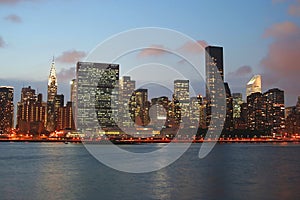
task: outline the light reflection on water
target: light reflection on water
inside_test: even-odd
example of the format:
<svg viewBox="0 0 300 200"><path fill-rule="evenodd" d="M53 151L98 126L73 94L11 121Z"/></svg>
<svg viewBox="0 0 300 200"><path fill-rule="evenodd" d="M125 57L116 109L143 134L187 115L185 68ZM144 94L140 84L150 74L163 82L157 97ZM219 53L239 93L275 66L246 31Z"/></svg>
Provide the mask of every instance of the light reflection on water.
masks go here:
<svg viewBox="0 0 300 200"><path fill-rule="evenodd" d="M0 199L131 199L242 199L300 199L299 187L300 183L300 144L218 144L208 157L200 160L197 155L201 144L193 144L186 154L173 164L159 171L145 174L129 174L116 171L105 166L89 155L83 146L79 144L47 143L0 143ZM155 144L147 145L127 145L122 148L141 153L140 148L154 149L162 147Z"/></svg>

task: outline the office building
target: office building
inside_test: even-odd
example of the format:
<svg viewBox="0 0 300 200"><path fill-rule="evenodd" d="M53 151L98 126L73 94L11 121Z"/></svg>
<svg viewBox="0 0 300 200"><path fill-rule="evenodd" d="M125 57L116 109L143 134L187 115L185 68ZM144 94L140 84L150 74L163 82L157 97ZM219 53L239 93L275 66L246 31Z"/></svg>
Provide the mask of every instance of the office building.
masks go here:
<svg viewBox="0 0 300 200"><path fill-rule="evenodd" d="M227 118L226 112L227 108L226 103L230 101L229 98L226 98L228 96L229 97L229 87L225 88L224 81L224 76L223 53L223 48L215 46L209 46L205 48L206 52L205 64L206 66L206 96L207 100L206 113L206 121L207 126L210 126L210 130L216 130L217 132L223 130L224 125L223 121ZM214 118L211 117L214 116ZM226 126L226 121L225 124ZM226 94L227 91L227 95Z"/></svg>
<svg viewBox="0 0 300 200"><path fill-rule="evenodd" d="M241 108L241 104L243 103L242 94L243 93L234 93L232 94L233 100L233 118L235 119L240 118Z"/></svg>
<svg viewBox="0 0 300 200"><path fill-rule="evenodd" d="M117 64L104 63L82 62L78 62L76 69L76 85L77 89L76 98L77 99L76 104L76 128L80 131L88 135L97 134L105 132L116 132L117 127L118 111L118 103L119 99L118 95L119 77L119 65Z"/></svg>
<svg viewBox="0 0 300 200"><path fill-rule="evenodd" d="M188 119L190 114L190 106L189 87L189 80L175 80L174 83L174 98L177 100L180 107L181 113L181 121Z"/></svg>
<svg viewBox="0 0 300 200"><path fill-rule="evenodd" d="M266 98L266 125L269 135L276 136L280 136L284 133L285 127L285 116L284 95L284 91L277 89L279 88L273 88L275 89L271 89L264 93L264 95Z"/></svg>
<svg viewBox="0 0 300 200"><path fill-rule="evenodd" d="M63 106L59 108L58 112L57 129L58 130L68 129L69 130L75 130L75 125L73 115L73 109L72 102L67 102L66 106Z"/></svg>
<svg viewBox="0 0 300 200"><path fill-rule="evenodd" d="M46 121L47 104L43 102L42 101L42 94L38 94L37 96L35 90L30 87L32 86L27 86L29 87L23 87L21 91L21 99L17 106L17 126L19 130L20 133L24 133L29 134L38 135L45 131Z"/></svg>
<svg viewBox="0 0 300 200"><path fill-rule="evenodd" d="M135 112L134 107L133 107L129 105L131 102L130 100L134 92L135 88L135 81L133 80L128 76L124 76L120 78L119 85L119 122L118 124L120 128L130 128L134 126L135 116Z"/></svg>
<svg viewBox="0 0 300 200"><path fill-rule="evenodd" d="M266 96L259 92L255 92L257 93L253 93L248 96L247 97L247 106L248 110L247 119L247 126L249 130L255 131L259 131L265 133L266 129Z"/></svg>
<svg viewBox="0 0 300 200"><path fill-rule="evenodd" d="M136 89L131 97L130 108L130 110L134 111L134 121L137 126L147 126L150 122L149 113L150 103L148 100L148 90L146 89Z"/></svg>
<svg viewBox="0 0 300 200"><path fill-rule="evenodd" d="M9 133L13 127L14 120L14 105L13 103L14 89L13 87L5 86L0 86L0 134L7 133Z"/></svg>

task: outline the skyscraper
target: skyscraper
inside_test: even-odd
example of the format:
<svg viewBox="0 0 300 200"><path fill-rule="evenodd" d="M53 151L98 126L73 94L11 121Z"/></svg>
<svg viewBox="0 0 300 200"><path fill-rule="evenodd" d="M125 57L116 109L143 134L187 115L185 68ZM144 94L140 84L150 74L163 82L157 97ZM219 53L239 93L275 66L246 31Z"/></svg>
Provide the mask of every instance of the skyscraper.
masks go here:
<svg viewBox="0 0 300 200"><path fill-rule="evenodd" d="M190 127L192 128L196 128L200 127L200 119L202 112L201 105L202 107L202 98L199 94L199 96L190 98Z"/></svg>
<svg viewBox="0 0 300 200"><path fill-rule="evenodd" d="M13 100L14 93L14 89L13 87L5 86L0 86L0 134L7 133L13 128L14 109Z"/></svg>
<svg viewBox="0 0 300 200"><path fill-rule="evenodd" d="M120 118L119 125L121 125L120 129L121 128L129 128L134 126L134 118L135 114L132 106L130 106L131 101L130 100L134 92L135 88L135 81L133 80L128 76L124 76L120 79L119 84L119 104L120 102L119 111L119 116Z"/></svg>
<svg viewBox="0 0 300 200"><path fill-rule="evenodd" d="M142 88L135 90L131 98L130 107L131 105L130 110L134 110L134 121L136 125L141 126L146 126L150 123L149 112L150 103L148 100L148 90L146 89L140 89Z"/></svg>
<svg viewBox="0 0 300 200"><path fill-rule="evenodd" d="M247 84L246 89L246 96L248 96L252 94L253 93L259 92L262 93L262 86L261 79L261 75L256 75L254 76L253 76Z"/></svg>
<svg viewBox="0 0 300 200"><path fill-rule="evenodd" d="M285 116L284 95L284 91L277 89L279 88L273 88L275 89L271 89L264 93L264 95L266 98L266 126L270 135L276 136L281 136L285 128Z"/></svg>
<svg viewBox="0 0 300 200"><path fill-rule="evenodd" d="M82 131L86 134L96 134L111 131L109 130L117 129L116 121L118 116L118 98L119 65L117 64L102 63L82 62L77 62L76 73L77 98L75 108L76 106L76 128L80 131Z"/></svg>
<svg viewBox="0 0 300 200"><path fill-rule="evenodd" d="M29 87L23 87L21 91L21 99L19 103L18 101L17 116L17 125L21 133L29 133L37 135L43 132L45 127L46 115L46 105L42 100L42 94L38 94L38 96L36 95L35 90L30 87L32 86L27 86Z"/></svg>
<svg viewBox="0 0 300 200"><path fill-rule="evenodd" d="M266 129L265 125L266 123L266 98L262 93L258 92L254 93L253 93L248 96L247 97L247 105L248 109L247 122L248 129L255 131L265 131Z"/></svg>
<svg viewBox="0 0 300 200"><path fill-rule="evenodd" d="M233 98L233 118L235 119L240 118L241 108L241 104L243 103L242 94L243 93L234 93L232 94Z"/></svg>
<svg viewBox="0 0 300 200"><path fill-rule="evenodd" d="M153 98L151 100L151 106L150 113L151 125L155 128L159 130L160 130L165 127L166 127L170 118L169 115L169 104L170 102L166 96L161 96L163 97Z"/></svg>
<svg viewBox="0 0 300 200"><path fill-rule="evenodd" d="M206 66L206 93L207 105L206 110L207 126L210 125L211 130L217 130L219 131L223 129L222 119L226 119L226 92L224 84L224 77L223 54L223 48L215 46L208 46L205 48L206 52L205 64ZM214 114L214 119L212 119L212 114Z"/></svg>
<svg viewBox="0 0 300 200"><path fill-rule="evenodd" d="M189 118L190 112L190 106L189 89L189 80L175 80L174 83L174 98L179 101L178 102L180 107L181 113L181 120L183 120L185 118Z"/></svg>
<svg viewBox="0 0 300 200"><path fill-rule="evenodd" d="M299 134L300 132L300 95L296 104L296 106L291 107L291 110L286 119L286 129L287 133L292 134Z"/></svg>
<svg viewBox="0 0 300 200"><path fill-rule="evenodd" d="M59 108L58 115L57 126L57 130L67 129L74 130L75 130L75 127L73 115L73 109L72 102L67 102L66 106L63 106Z"/></svg>
<svg viewBox="0 0 300 200"><path fill-rule="evenodd" d="M57 88L58 86L56 74L55 63L54 58L53 58L51 66L50 73L48 78L48 82L47 101L47 121L46 130L50 132L54 131L56 127L57 115L57 111L55 108L55 100L57 93Z"/></svg>

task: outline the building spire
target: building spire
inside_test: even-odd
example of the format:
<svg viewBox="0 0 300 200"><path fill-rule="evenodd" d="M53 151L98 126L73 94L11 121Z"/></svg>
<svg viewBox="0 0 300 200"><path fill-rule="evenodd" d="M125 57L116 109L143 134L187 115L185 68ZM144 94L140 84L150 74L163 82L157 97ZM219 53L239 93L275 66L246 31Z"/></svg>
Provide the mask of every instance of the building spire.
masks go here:
<svg viewBox="0 0 300 200"><path fill-rule="evenodd" d="M57 79L56 75L55 60L53 55L53 57L51 67L49 76L48 81L48 85L50 85L54 83L57 87Z"/></svg>

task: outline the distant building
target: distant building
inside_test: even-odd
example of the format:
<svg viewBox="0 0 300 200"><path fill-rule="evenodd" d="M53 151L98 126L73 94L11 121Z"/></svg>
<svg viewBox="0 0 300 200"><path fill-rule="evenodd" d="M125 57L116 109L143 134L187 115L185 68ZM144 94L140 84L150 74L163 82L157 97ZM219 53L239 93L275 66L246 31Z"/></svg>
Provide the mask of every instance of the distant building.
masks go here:
<svg viewBox="0 0 300 200"><path fill-rule="evenodd" d="M293 106L290 111L286 118L286 132L289 134L296 134L300 135L300 97L299 95L298 100L296 106Z"/></svg>
<svg viewBox="0 0 300 200"><path fill-rule="evenodd" d="M118 105L119 93L118 89L119 73L119 65L117 64L104 63L82 62L78 62L76 69L76 82L77 90L76 99L77 99L75 107L76 107L75 114L76 112L76 129L88 135L99 134L105 132L114 132L117 128Z"/></svg>
<svg viewBox="0 0 300 200"><path fill-rule="evenodd" d="M38 135L45 131L46 121L47 104L43 102L42 101L42 94L40 94L36 95L35 90L30 87L32 86L29 86L27 87L22 88L21 93L21 99L17 106L17 126L19 130L19 132L24 133L28 133L36 135Z"/></svg>
<svg viewBox="0 0 300 200"><path fill-rule="evenodd" d="M262 93L262 86L261 75L257 75L253 76L247 84L246 87L246 95L247 97L253 93L257 93L258 92Z"/></svg>
<svg viewBox="0 0 300 200"><path fill-rule="evenodd" d="M141 126L147 126L150 122L149 113L150 103L148 100L148 90L146 89L136 89L131 97L130 108L130 110L134 111L134 121L136 125Z"/></svg>
<svg viewBox="0 0 300 200"><path fill-rule="evenodd" d="M135 112L134 107L133 107L129 104L131 103L130 99L131 99L135 89L135 81L133 80L128 76L124 76L120 78L119 85L119 124L120 128L129 128L134 127L135 116Z"/></svg>
<svg viewBox="0 0 300 200"><path fill-rule="evenodd" d="M266 96L259 92L255 92L257 93L253 93L248 96L247 97L247 109L248 107L247 121L248 129L254 131L265 131L266 129L265 124L266 126Z"/></svg>
<svg viewBox="0 0 300 200"><path fill-rule="evenodd" d="M243 103L240 105L241 107L240 117L239 118L235 118L235 122L234 127L236 129L244 130L247 129L248 115L248 105L247 103Z"/></svg>
<svg viewBox="0 0 300 200"><path fill-rule="evenodd" d="M164 96L160 97L151 99L151 108L149 113L150 117L150 123L153 128L157 130L161 130L163 128L167 127L170 121L170 109L169 105L170 101L169 101L168 97Z"/></svg>
<svg viewBox="0 0 300 200"><path fill-rule="evenodd" d="M275 135L281 136L283 133L285 129L285 116L284 95L284 91L277 89L279 88L273 88L275 89L271 89L264 93L264 95L266 98L266 126L270 135L277 136Z"/></svg>
<svg viewBox="0 0 300 200"><path fill-rule="evenodd" d="M73 109L72 102L67 102L66 106L64 106L59 108L57 124L57 130L61 130L66 129L71 130L75 130L75 126L73 114Z"/></svg>
<svg viewBox="0 0 300 200"><path fill-rule="evenodd" d="M181 109L181 117L182 119L186 118L185 119L189 118L190 110L190 105L189 88L189 80L175 80L174 83L174 98L179 101L178 102Z"/></svg>
<svg viewBox="0 0 300 200"><path fill-rule="evenodd" d="M14 89L13 87L5 86L0 86L0 134L7 133L9 133L12 128L13 128L14 110L13 99L14 93Z"/></svg>
<svg viewBox="0 0 300 200"><path fill-rule="evenodd" d="M243 93L234 93L232 94L233 100L233 118L235 119L240 118L241 108L241 104L243 103L242 94Z"/></svg>
<svg viewBox="0 0 300 200"><path fill-rule="evenodd" d="M57 81L55 65L54 58L53 58L51 66L50 73L48 79L48 83L47 102L47 113L46 130L50 132L53 132L55 129L57 125L56 123L57 121L57 109L55 106L55 100L57 93L57 89L58 85Z"/></svg>

